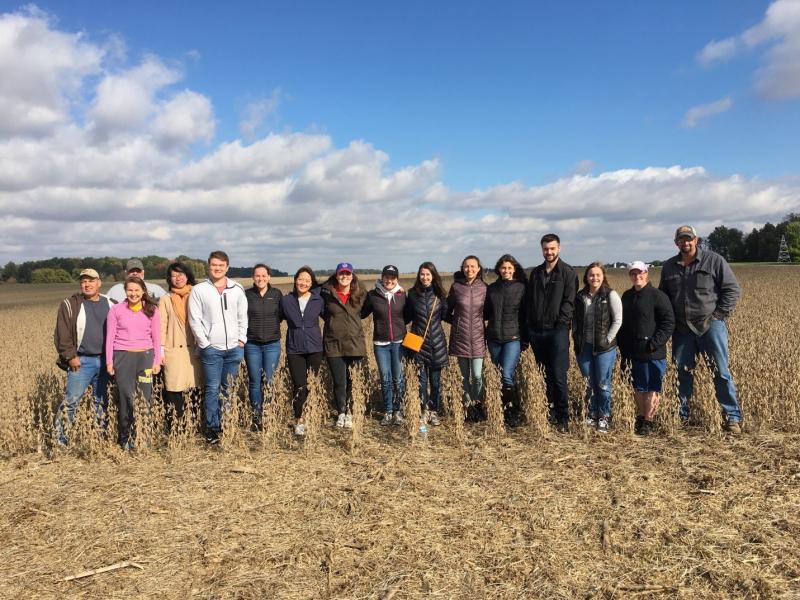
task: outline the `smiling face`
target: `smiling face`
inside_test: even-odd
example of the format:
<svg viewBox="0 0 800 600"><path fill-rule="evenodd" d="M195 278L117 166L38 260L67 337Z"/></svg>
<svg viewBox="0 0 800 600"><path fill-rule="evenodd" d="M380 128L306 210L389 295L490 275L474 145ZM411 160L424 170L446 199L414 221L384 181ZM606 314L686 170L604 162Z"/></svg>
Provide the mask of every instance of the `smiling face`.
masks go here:
<svg viewBox="0 0 800 600"><path fill-rule="evenodd" d="M467 282L470 283L476 279L480 268L478 261L472 258L467 258L462 264L462 272L464 275Z"/></svg>
<svg viewBox="0 0 800 600"><path fill-rule="evenodd" d="M551 242L546 242L541 245L542 254L546 262L551 264L556 262L558 260L560 249L560 244L555 241L549 241Z"/></svg>
<svg viewBox="0 0 800 600"><path fill-rule="evenodd" d="M394 288L397 284L398 279L394 276L386 275L382 275L381 281L384 288L390 290Z"/></svg>
<svg viewBox="0 0 800 600"><path fill-rule="evenodd" d="M262 267L259 267L254 270L253 275L253 282L255 287L259 290L263 290L267 289L270 280L270 276L266 268Z"/></svg>
<svg viewBox="0 0 800 600"><path fill-rule="evenodd" d="M169 277L171 289L181 289L187 285L188 279L187 275L180 271L176 270L172 270Z"/></svg>
<svg viewBox="0 0 800 600"><path fill-rule="evenodd" d="M310 274L306 272L301 272L296 278L294 282L296 290L299 295L304 295L311 289L312 281Z"/></svg>
<svg viewBox="0 0 800 600"><path fill-rule="evenodd" d="M603 271L598 267L593 267L587 272L586 277L586 282L593 293L599 290L603 283L604 279Z"/></svg>
<svg viewBox="0 0 800 600"><path fill-rule="evenodd" d="M515 271L514 265L510 262L505 262L500 265L499 273L502 280L509 281L513 279Z"/></svg>
<svg viewBox="0 0 800 600"><path fill-rule="evenodd" d="M135 282L128 282L125 286L125 291L128 302L131 305L135 305L139 303L143 297L144 291L141 286L141 285Z"/></svg>
<svg viewBox="0 0 800 600"><path fill-rule="evenodd" d="M425 268L420 268L418 275L419 280L423 287L430 287L432 283L433 279L432 273L429 269Z"/></svg>
<svg viewBox="0 0 800 600"><path fill-rule="evenodd" d="M645 286L648 282L648 272L637 269L633 269L629 272L629 276L632 284L637 290Z"/></svg>
<svg viewBox="0 0 800 600"><path fill-rule="evenodd" d="M225 277L228 270L228 263L218 258L211 258L208 263L209 275L211 279L215 283Z"/></svg>
<svg viewBox="0 0 800 600"><path fill-rule="evenodd" d="M101 286L101 281L102 280L90 277L82 277L80 280L80 284L81 292L86 299L92 300L98 296Z"/></svg>
<svg viewBox="0 0 800 600"><path fill-rule="evenodd" d="M683 236L674 241L681 255L685 257L693 257L697 250L698 238L696 237Z"/></svg>
<svg viewBox="0 0 800 600"><path fill-rule="evenodd" d="M338 287L342 290L348 290L353 278L353 274L348 271L341 271L336 274L336 279Z"/></svg>

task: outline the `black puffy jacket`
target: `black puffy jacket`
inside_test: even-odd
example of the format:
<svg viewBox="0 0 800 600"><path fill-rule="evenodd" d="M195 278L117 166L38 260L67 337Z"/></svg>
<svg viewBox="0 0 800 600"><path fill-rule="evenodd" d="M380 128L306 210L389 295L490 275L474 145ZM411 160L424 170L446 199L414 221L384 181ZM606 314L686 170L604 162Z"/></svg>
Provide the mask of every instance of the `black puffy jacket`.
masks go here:
<svg viewBox="0 0 800 600"><path fill-rule="evenodd" d="M488 321L486 332L487 340L500 343L523 339L525 327L525 301L526 285L520 281L514 280L506 281L499 279L488 287L484 308L484 319Z"/></svg>
<svg viewBox="0 0 800 600"><path fill-rule="evenodd" d="M447 343L442 324L443 320L447 314L448 308L446 300L437 298L426 337L420 351L414 354L417 363L434 369L446 367L448 361ZM409 291L407 297L405 305L405 321L411 324L410 332L423 336L432 307L435 296L432 286L420 294L414 287Z"/></svg>
<svg viewBox="0 0 800 600"><path fill-rule="evenodd" d="M282 294L278 289L270 285L262 298L258 289L254 286L245 291L248 304L248 319L247 342L264 343L280 340L280 302Z"/></svg>

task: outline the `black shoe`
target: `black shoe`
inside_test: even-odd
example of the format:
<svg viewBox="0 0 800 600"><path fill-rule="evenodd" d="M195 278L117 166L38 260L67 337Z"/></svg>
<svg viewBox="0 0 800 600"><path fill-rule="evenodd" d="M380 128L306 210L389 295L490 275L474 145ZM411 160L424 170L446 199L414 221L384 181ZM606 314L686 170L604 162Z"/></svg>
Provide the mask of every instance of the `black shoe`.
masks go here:
<svg viewBox="0 0 800 600"><path fill-rule="evenodd" d="M261 420L262 419L255 419L255 417L251 425L251 431L254 432L262 432L263 430L263 424Z"/></svg>
<svg viewBox="0 0 800 600"><path fill-rule="evenodd" d="M643 431L645 420L643 416L637 416L635 422L634 433L637 435L644 435Z"/></svg>
<svg viewBox="0 0 800 600"><path fill-rule="evenodd" d="M220 432L211 430L207 432L205 438L206 442L210 445L215 445L219 443L220 439Z"/></svg>
<svg viewBox="0 0 800 600"><path fill-rule="evenodd" d="M569 431L569 427L568 422L564 421L556 423L556 431L559 433L568 433Z"/></svg>

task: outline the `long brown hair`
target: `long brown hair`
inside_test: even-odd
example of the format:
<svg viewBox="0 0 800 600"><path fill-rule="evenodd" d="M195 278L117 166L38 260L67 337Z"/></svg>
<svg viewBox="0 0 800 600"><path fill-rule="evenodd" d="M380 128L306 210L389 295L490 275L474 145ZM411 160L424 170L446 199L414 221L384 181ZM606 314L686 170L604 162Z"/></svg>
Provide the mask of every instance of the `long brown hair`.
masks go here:
<svg viewBox="0 0 800 600"><path fill-rule="evenodd" d="M359 281L355 272L353 272L349 290L350 297L348 298L356 302L360 301L365 294L366 296L366 289ZM337 288L337 282L336 273L333 273L326 281L324 285L328 286L333 291Z"/></svg>
<svg viewBox="0 0 800 600"><path fill-rule="evenodd" d="M441 299L444 299L446 295L442 282L441 276L433 263L429 261L425 261L419 266L416 279L413 288L417 293L421 295L425 293L425 287L420 280L420 273L423 268L431 272L432 278L431 286L435 295Z"/></svg>
<svg viewBox="0 0 800 600"><path fill-rule="evenodd" d="M142 305L142 309L144 313L148 318L152 318L159 305L150 297L144 280L140 277L135 275L131 275L126 278L124 282L124 289L127 290L128 283L133 283L139 285L143 292L141 301Z"/></svg>
<svg viewBox="0 0 800 600"><path fill-rule="evenodd" d="M589 287L588 278L589 271L593 268L599 268L603 275L603 281L600 288L600 291L608 293L613 289L608 282L605 266L603 262L595 261L586 267L583 278L584 286L581 291L584 292L588 292Z"/></svg>

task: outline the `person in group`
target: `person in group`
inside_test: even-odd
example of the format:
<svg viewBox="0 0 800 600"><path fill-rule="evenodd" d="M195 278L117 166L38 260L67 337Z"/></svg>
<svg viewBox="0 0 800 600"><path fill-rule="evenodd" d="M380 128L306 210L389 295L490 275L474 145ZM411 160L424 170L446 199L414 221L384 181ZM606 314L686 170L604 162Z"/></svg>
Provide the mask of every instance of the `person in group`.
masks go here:
<svg viewBox="0 0 800 600"><path fill-rule="evenodd" d="M664 374L666 370L666 345L674 331L675 321L672 306L668 297L649 283L648 265L641 261L635 261L628 266L632 287L624 292L621 299L623 316L622 324L617 337L624 368L629 369L632 377L636 407L635 434L646 436L650 433L660 399Z"/></svg>
<svg viewBox="0 0 800 600"><path fill-rule="evenodd" d="M373 348L381 382L381 388L385 411L381 426L387 426L393 423L399 425L403 423L402 404L405 392L405 384L402 361L402 342L406 332L404 316L404 309L406 301L406 293L398 283L399 271L395 265L386 265L382 270L381 278L376 283L374 288L368 292L361 314L362 318L373 314Z"/></svg>
<svg viewBox="0 0 800 600"><path fill-rule="evenodd" d="M196 283L194 274L188 265L181 262L173 262L167 268L166 281L169 292L159 300L163 383L162 396L165 403L167 424L171 430L174 416L176 424L183 418L184 408L184 392L202 384L202 367L200 362L195 338L188 324L188 302L191 291Z"/></svg>
<svg viewBox="0 0 800 600"><path fill-rule="evenodd" d="M247 342L244 348L244 355L248 373L250 402L253 413L253 430L262 431L262 417L263 397L262 382L269 386L280 359L281 350L280 337L280 304L282 292L270 284L271 270L266 264L260 263L254 266L252 274L253 286L245 291L248 308L248 319Z"/></svg>
<svg viewBox="0 0 800 600"><path fill-rule="evenodd" d="M463 392L466 414L472 421L484 417L482 403L483 379L482 375L483 359L486 349L484 314L484 305L488 286L483 282L483 269L477 256L469 255L462 260L460 272L454 274L454 282L449 291L447 300L448 308L447 321L451 323L451 329L448 354L457 357L462 379Z"/></svg>
<svg viewBox="0 0 800 600"><path fill-rule="evenodd" d="M447 342L442 323L447 317L449 310L440 274L432 262L423 262L419 267L413 288L408 292L404 312L405 321L410 324L410 331L424 338L419 352L409 351L418 365L420 393L424 422L436 426L440 424L439 415L441 408L441 370L448 364Z"/></svg>
<svg viewBox="0 0 800 600"><path fill-rule="evenodd" d="M586 268L583 279L584 287L576 294L573 325L573 343L579 369L587 381L586 397L588 406L587 425L594 428L600 433L608 433L611 416L612 373L617 354L617 346L616 337L623 320L621 300L617 292L613 290L607 280L604 263L598 261L592 263Z"/></svg>
<svg viewBox="0 0 800 600"><path fill-rule="evenodd" d="M66 445L65 423L71 425L74 420L78 402L91 384L95 417L102 430L106 425L108 375L104 359L106 322L108 314L113 304L108 297L100 293L102 281L96 270L89 268L81 271L79 277L80 292L64 299L58 310L54 335L55 346L58 353L58 366L67 372L65 394L56 414L55 423L56 441L62 445Z"/></svg>
<svg viewBox="0 0 800 600"><path fill-rule="evenodd" d="M152 377L159 372L161 364L161 329L158 305L148 294L144 280L136 276L129 276L124 283L126 300L113 306L109 312L107 320L107 333L105 347L106 363L108 374L115 377L119 396L118 415L118 440L121 447L129 451L133 445L134 402L138 388L149 406L152 393Z"/></svg>
<svg viewBox="0 0 800 600"><path fill-rule="evenodd" d="M484 308L484 318L487 322L486 335L491 361L500 368L502 382L502 400L506 422L511 426L518 425L520 418L520 404L517 390L515 374L526 330L524 297L526 290L527 277L521 264L510 254L504 254L497 262L494 269L498 279L488 286Z"/></svg>
<svg viewBox="0 0 800 600"><path fill-rule="evenodd" d="M144 280L145 276L144 265L140 259L133 258L127 261L125 270L126 274L126 278L132 276L136 276ZM123 302L126 298L124 286L124 282L119 282L112 286L106 295L115 303ZM157 302L167 292L158 284L146 282L147 291L150 298Z"/></svg>
<svg viewBox="0 0 800 600"><path fill-rule="evenodd" d="M573 268L560 258L560 239L556 234L548 233L541 238L540 243L544 262L533 269L529 278L526 299L526 315L529 340L537 362L544 370L547 395L551 410L551 420L555 422L557 431L564 433L568 432L569 414L567 374L569 363L569 329L572 322L578 278Z"/></svg>
<svg viewBox="0 0 800 600"><path fill-rule="evenodd" d="M741 414L736 387L729 367L727 319L734 310L740 294L740 286L727 261L717 253L699 247L699 238L693 226L683 225L677 229L673 239L680 253L664 261L658 288L666 293L672 304L677 324L672 339L672 355L678 372L680 416L685 423L689 418L689 401L693 393L693 372L698 354L702 353L707 356L713 369L716 397L723 411L727 430L735 434L741 433Z"/></svg>
<svg viewBox="0 0 800 600"><path fill-rule="evenodd" d="M204 378L204 400L206 439L209 444L218 443L221 432L220 395L227 396L229 381L237 375L244 353L243 349L247 340L248 320L248 303L243 287L237 282L227 277L230 262L227 254L219 249L210 253L208 260L208 279L194 286L189 296L189 323L198 345Z"/></svg>
<svg viewBox="0 0 800 600"><path fill-rule="evenodd" d="M287 323L286 345L287 363L294 388L293 401L293 409L295 420L294 433L299 436L305 435L306 429L302 414L308 394L308 372L318 373L321 366L323 354L323 342L319 322L324 312L325 304L319 293L317 281L313 270L307 266L301 266L294 275L294 285L292 291L282 297L280 303L282 319Z"/></svg>
<svg viewBox="0 0 800 600"><path fill-rule="evenodd" d="M361 321L361 311L367 295L365 288L360 283L351 263L343 262L337 265L335 272L321 287L321 295L325 303L323 338L324 351L334 384L334 396L338 413L336 427L352 428L352 417L350 403L352 384L349 367L360 367L366 355L366 347Z"/></svg>

